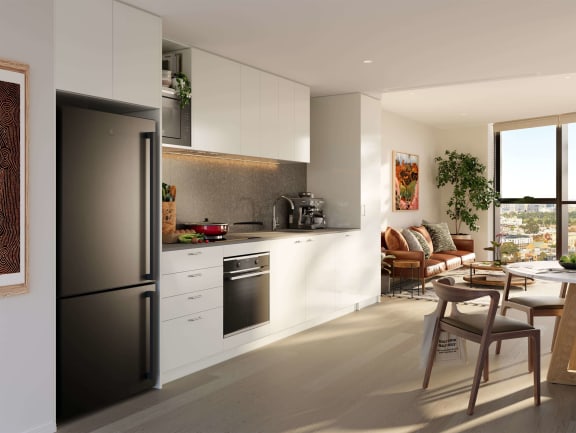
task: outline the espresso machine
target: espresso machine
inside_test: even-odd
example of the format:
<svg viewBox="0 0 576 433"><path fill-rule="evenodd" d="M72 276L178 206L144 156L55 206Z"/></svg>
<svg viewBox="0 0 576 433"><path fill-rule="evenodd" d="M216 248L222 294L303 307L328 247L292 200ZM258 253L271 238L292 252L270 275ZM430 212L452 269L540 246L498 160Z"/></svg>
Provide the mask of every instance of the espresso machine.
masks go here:
<svg viewBox="0 0 576 433"><path fill-rule="evenodd" d="M289 199L293 203L293 207L289 216L289 229L301 229L310 230L326 228L327 224L326 217L323 209L325 201L321 198L316 198L310 193L300 193L298 197Z"/></svg>

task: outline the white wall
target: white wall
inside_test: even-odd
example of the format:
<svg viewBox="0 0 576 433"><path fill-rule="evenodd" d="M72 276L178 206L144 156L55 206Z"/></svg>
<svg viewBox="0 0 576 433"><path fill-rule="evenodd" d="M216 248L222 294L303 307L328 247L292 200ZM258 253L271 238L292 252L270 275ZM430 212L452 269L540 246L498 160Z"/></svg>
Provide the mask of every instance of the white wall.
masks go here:
<svg viewBox="0 0 576 433"><path fill-rule="evenodd" d="M381 213L382 217L381 224L382 231L389 226L401 229L411 225L420 225L423 219L431 221L447 221L447 217L442 213L439 205L440 195L434 181L436 170L434 159L440 152L435 129L390 112L382 112L382 162ZM393 189L392 185L393 173L392 151L399 151L419 155L419 180L420 196L419 209L415 211L393 211Z"/></svg>
<svg viewBox="0 0 576 433"><path fill-rule="evenodd" d="M29 159L29 181L30 293L22 295L0 298L0 370L2 377L0 388L0 433L35 433L55 431L55 191L55 105L53 79L52 1L40 0L3 0L0 18L0 57L30 64Z"/></svg>
<svg viewBox="0 0 576 433"><path fill-rule="evenodd" d="M479 158L480 161L487 166L487 173L489 178L493 178L493 136L491 124L483 126L445 130L437 130L437 139L441 149L441 154L446 149L469 153ZM484 247L488 247L492 238L493 229L492 218L492 209L485 211L479 211L479 220L478 224L481 229L477 232L472 232L471 234L475 242L475 251L478 259L483 260L491 259L490 253L483 250ZM445 211L446 207L444 203L448 202L450 190L445 188L441 190L441 202L443 203L442 214L446 219Z"/></svg>

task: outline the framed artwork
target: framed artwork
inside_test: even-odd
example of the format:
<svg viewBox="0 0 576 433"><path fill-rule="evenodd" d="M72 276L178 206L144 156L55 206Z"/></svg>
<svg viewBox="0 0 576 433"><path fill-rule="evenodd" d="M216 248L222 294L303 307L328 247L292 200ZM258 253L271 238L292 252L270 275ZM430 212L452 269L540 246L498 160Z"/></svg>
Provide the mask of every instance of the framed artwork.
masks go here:
<svg viewBox="0 0 576 433"><path fill-rule="evenodd" d="M28 197L27 193L28 181L28 114L29 68L26 64L0 59L0 296L21 294L28 292Z"/></svg>
<svg viewBox="0 0 576 433"><path fill-rule="evenodd" d="M393 151L393 192L394 196L393 211L410 211L419 209L419 163L417 155Z"/></svg>

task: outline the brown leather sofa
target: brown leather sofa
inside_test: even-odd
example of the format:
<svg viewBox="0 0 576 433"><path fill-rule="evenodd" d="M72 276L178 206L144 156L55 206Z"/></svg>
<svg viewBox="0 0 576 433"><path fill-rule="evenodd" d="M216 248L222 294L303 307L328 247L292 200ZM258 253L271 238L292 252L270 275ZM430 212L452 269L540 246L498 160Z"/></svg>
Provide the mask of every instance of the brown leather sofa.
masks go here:
<svg viewBox="0 0 576 433"><path fill-rule="evenodd" d="M385 232L381 232L381 249L383 254L396 256L393 258L388 258L384 260L390 264L395 260L414 260L420 262L419 271L419 277L424 292L426 279L436 276L444 272L462 267L465 264L474 262L476 257L474 251L474 243L473 239L452 239L457 249L455 250L431 252L430 257L426 259L424 251L409 250L401 249L391 249L386 245ZM392 277L411 277L412 269L399 268L395 268Z"/></svg>

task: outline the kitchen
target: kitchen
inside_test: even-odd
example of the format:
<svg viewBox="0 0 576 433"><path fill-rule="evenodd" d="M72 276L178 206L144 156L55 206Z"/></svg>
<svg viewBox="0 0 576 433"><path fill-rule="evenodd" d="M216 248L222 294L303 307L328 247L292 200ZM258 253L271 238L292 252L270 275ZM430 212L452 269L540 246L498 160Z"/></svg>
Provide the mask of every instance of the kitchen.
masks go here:
<svg viewBox="0 0 576 433"><path fill-rule="evenodd" d="M199 50L179 47L186 58L192 85L191 151L177 144L164 144L160 164L160 145L156 140L146 170L154 181L148 201L153 211L149 219L152 230L147 246L150 264L146 279L155 284L157 289L146 292L149 314L142 319L148 326L146 365L145 382L156 387L175 379L376 302L379 294L379 232L377 196L365 194L366 176L379 176L379 108L377 100L359 94L320 99L310 107L309 91L302 85ZM119 86L112 86L111 102L78 95L101 95L63 73L59 76L57 101L60 107L72 106L135 115L162 124L158 111L147 107L160 107L160 69L157 65L154 75L156 95L135 91L127 96L122 94ZM223 277L228 258L240 256L240 260L257 255L265 265L266 284L255 289L266 302L265 312L257 322L235 324L227 331L230 313L239 304L227 295L229 283ZM233 240L222 243L202 244L161 244L159 190L163 182L178 187L175 202L177 223L226 223ZM81 395L67 388L73 383L84 389L85 375L66 377L75 359L68 359L65 347L66 330L76 327L63 315L64 307L58 307L58 413L61 420L86 413L112 401L96 402L92 407L64 409ZM283 195L294 198L303 191L311 191L323 200L325 215L317 230L287 232L291 200L277 200ZM131 17L138 16L148 29L151 17L113 1L114 11ZM110 362L95 354L85 368L97 370ZM81 232L60 228L60 235L78 237ZM278 216L280 230L272 231L273 208ZM102 373L99 380L106 377L110 389L114 389L113 376ZM353 135L340 144L339 129ZM309 130L315 115L319 116L316 132ZM344 266L363 256L362 265ZM156 43L147 46L152 54L160 48ZM66 266L59 271L58 282L66 273ZM317 145L309 147L310 135ZM69 207L83 206L79 200ZM233 319L242 322L242 314ZM251 239L234 239L234 235Z"/></svg>

